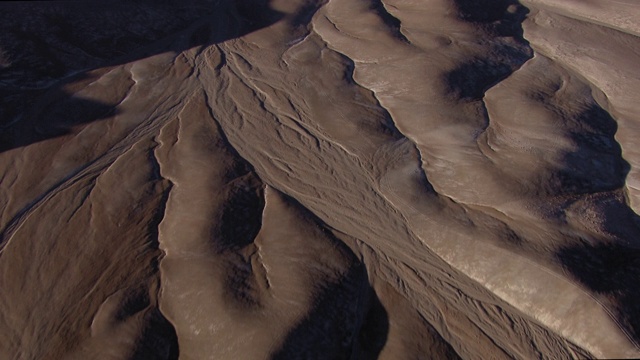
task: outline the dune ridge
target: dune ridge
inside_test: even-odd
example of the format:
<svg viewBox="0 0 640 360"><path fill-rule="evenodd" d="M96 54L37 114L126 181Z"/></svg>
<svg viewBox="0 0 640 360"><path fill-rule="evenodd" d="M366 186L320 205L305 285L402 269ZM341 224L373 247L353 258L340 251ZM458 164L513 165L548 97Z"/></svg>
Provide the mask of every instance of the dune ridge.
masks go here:
<svg viewBox="0 0 640 360"><path fill-rule="evenodd" d="M92 9L61 3L51 8L33 3L33 19L44 19L61 31L45 36L39 26L29 25L30 37L8 25L4 36L31 44L18 52L5 38L0 86L3 94L0 157L0 356L9 359L105 358L204 359L208 358L345 359L448 358L634 358L640 356L640 312L634 280L639 275L638 156L634 142L639 122L636 95L640 41L635 23L640 7L632 2L517 0L399 0L257 1L194 1L184 5L137 3L149 19L168 23L164 30L132 27L122 4L106 5L99 29L80 22L86 33L77 33L68 17ZM119 39L108 52L88 45L108 30ZM21 69L22 59L38 65Z"/></svg>

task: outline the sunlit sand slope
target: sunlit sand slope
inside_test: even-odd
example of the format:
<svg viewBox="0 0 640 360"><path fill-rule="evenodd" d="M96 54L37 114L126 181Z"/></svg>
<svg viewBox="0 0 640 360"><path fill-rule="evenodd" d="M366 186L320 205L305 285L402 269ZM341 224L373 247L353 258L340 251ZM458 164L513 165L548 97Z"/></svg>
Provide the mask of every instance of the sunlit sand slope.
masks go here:
<svg viewBox="0 0 640 360"><path fill-rule="evenodd" d="M640 217L640 148L634 143L640 136L640 6L632 1L480 0L276 0L272 1L220 1L107 3L94 6L66 2L5 4L0 47L0 311L0 358L5 359L555 359L640 357Z"/></svg>

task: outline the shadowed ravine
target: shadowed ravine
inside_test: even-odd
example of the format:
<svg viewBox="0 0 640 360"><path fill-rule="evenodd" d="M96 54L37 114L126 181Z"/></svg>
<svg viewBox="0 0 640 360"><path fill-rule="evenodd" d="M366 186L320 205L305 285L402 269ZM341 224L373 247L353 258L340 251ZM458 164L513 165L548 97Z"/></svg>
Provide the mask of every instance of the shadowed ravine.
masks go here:
<svg viewBox="0 0 640 360"><path fill-rule="evenodd" d="M569 4L555 0L451 0L205 1L183 2L50 2L6 4L0 43L0 349L2 359L429 359L634 358L640 356L639 258L638 173L640 158L634 139L640 134L640 109L632 94L640 84L640 40L633 22L640 18L640 6L622 1L600 12L597 2Z"/></svg>

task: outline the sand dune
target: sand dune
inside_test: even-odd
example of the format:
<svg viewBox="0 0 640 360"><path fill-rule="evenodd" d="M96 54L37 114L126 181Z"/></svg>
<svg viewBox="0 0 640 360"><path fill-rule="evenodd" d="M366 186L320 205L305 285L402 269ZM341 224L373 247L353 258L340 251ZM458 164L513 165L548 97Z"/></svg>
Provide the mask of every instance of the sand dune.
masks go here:
<svg viewBox="0 0 640 360"><path fill-rule="evenodd" d="M633 1L455 0L204 1L183 2L17 2L0 5L3 32L0 41L0 359L425 359L640 358L639 259L640 153L634 141L640 134L638 86L640 82L640 6Z"/></svg>

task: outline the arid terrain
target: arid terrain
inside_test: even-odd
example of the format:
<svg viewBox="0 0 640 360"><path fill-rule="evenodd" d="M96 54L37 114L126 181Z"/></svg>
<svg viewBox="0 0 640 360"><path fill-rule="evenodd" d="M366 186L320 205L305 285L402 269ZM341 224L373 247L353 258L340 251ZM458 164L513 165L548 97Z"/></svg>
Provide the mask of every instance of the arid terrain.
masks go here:
<svg viewBox="0 0 640 360"><path fill-rule="evenodd" d="M638 0L273 0L103 1L0 2L0 360L77 359L563 359L640 357L640 12Z"/></svg>

